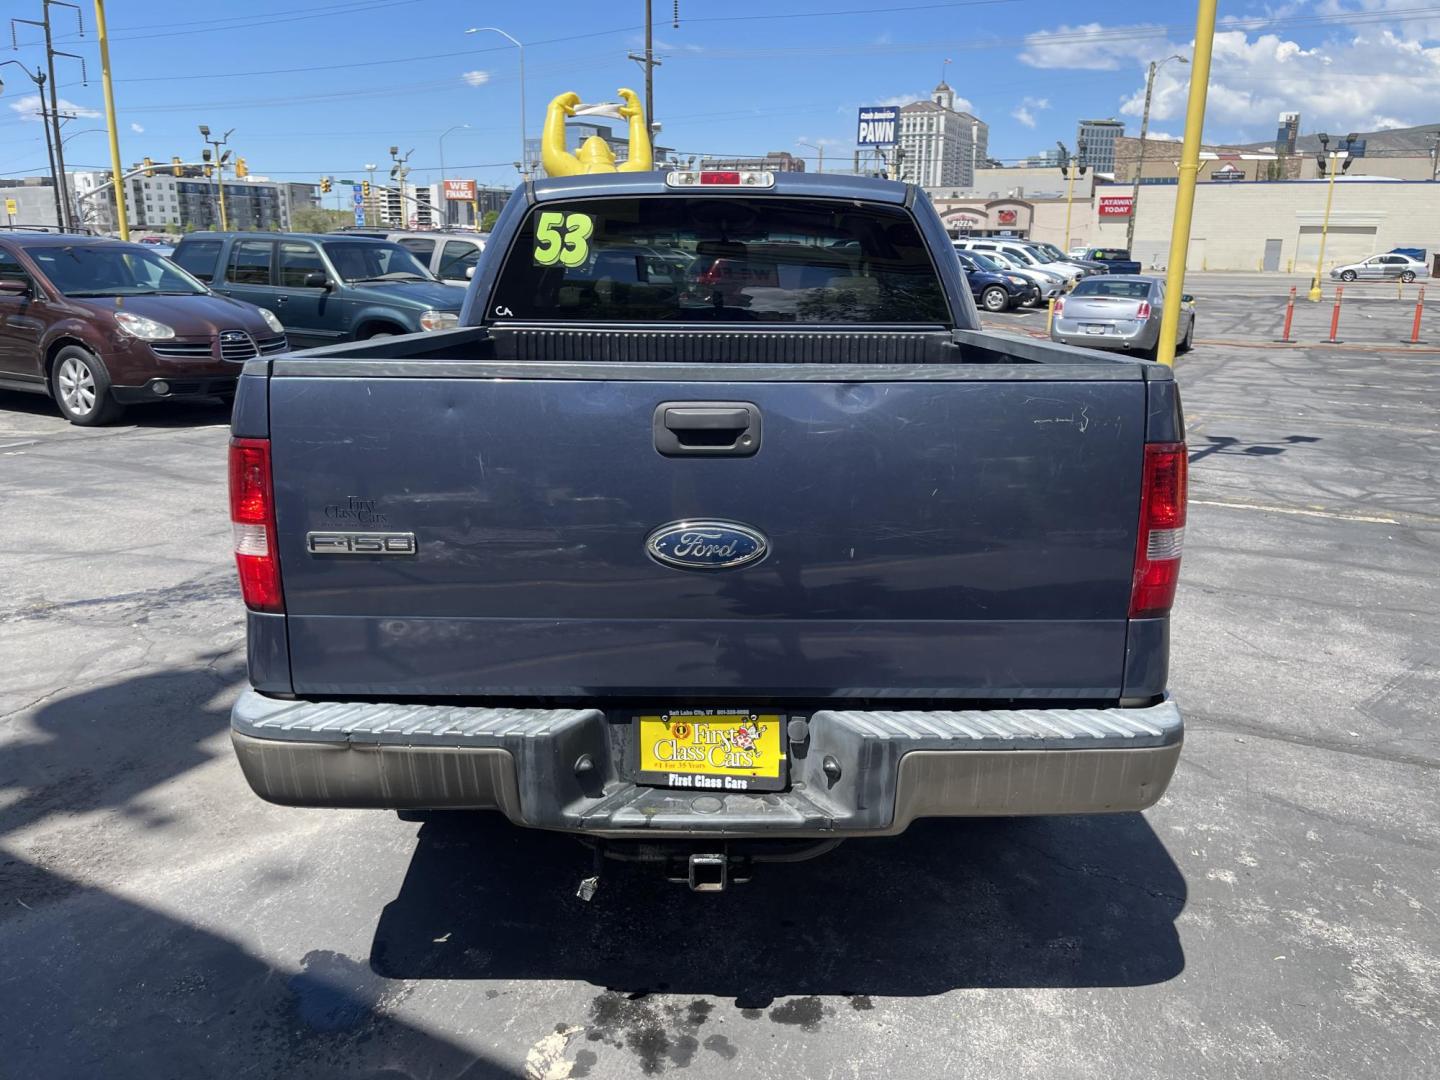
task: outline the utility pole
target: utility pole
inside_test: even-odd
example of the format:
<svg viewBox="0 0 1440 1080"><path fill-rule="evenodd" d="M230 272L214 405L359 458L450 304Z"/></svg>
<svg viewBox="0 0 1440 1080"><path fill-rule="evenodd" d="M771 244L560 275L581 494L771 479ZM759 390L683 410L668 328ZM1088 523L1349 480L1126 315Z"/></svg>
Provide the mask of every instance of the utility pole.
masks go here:
<svg viewBox="0 0 1440 1080"><path fill-rule="evenodd" d="M817 170L819 174L824 174L824 145L813 143L801 140L797 140L797 145L817 150L818 154L818 163Z"/></svg>
<svg viewBox="0 0 1440 1080"><path fill-rule="evenodd" d="M57 206L60 229L68 232L73 230L72 210L69 199L61 136L54 60L57 55L79 60L82 68L82 84L88 85L88 77L83 56L54 49L49 8L54 4L75 9L79 34L84 35L83 20L79 6L64 0L43 0L42 6L43 20L11 19L12 47L19 48L15 25L22 24L36 26L43 29L46 53L46 77L49 83L50 105L47 118L44 108L44 94L41 88L42 117L49 125L48 134L54 148L53 153L52 173L56 182Z"/></svg>
<svg viewBox="0 0 1440 1080"><path fill-rule="evenodd" d="M36 86L39 103L39 111L45 136L48 163L52 182L52 191L55 197L55 206L58 226L64 228L60 189L56 176L55 161L52 134L46 109L44 91L47 75L38 67L33 73L19 60L0 60L0 67L11 65L20 67ZM3 92L3 81L0 81L0 92Z"/></svg>
<svg viewBox="0 0 1440 1080"><path fill-rule="evenodd" d="M1133 253L1133 243L1146 151L1149 118L1155 78L1158 68L1164 64L1173 60L1183 64L1188 63L1188 57L1176 54L1159 61L1152 61L1149 65L1140 136L1140 142L1129 221L1127 225L1126 246L1127 253Z"/></svg>
<svg viewBox="0 0 1440 1080"><path fill-rule="evenodd" d="M653 49L653 0L645 0L645 49L643 54L630 53L626 56L641 66L644 71L645 83L645 116L649 131L653 134L656 129L653 107L653 69L658 66L662 66L662 61L655 59ZM678 21L678 9L675 15Z"/></svg>

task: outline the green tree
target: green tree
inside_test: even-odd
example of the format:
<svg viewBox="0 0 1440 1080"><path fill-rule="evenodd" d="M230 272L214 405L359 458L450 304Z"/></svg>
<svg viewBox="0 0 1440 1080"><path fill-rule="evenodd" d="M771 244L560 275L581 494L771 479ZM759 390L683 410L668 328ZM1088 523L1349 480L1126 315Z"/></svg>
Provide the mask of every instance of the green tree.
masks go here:
<svg viewBox="0 0 1440 1080"><path fill-rule="evenodd" d="M488 232L492 231L499 215L497 210L488 210L482 216L480 223L480 232Z"/></svg>
<svg viewBox="0 0 1440 1080"><path fill-rule="evenodd" d="M302 208L294 211L291 216L291 231L307 233L329 233L354 222L353 212L322 209L318 208Z"/></svg>

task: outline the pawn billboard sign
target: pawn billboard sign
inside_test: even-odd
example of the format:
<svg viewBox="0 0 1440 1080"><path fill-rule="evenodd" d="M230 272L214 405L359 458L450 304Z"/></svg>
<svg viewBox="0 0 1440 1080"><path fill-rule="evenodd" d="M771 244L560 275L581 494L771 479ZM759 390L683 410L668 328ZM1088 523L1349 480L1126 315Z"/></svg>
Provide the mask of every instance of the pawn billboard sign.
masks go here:
<svg viewBox="0 0 1440 1080"><path fill-rule="evenodd" d="M858 110L858 121L856 143L861 146L891 146L898 142L898 130L900 111L898 106L882 106L880 107L863 107Z"/></svg>

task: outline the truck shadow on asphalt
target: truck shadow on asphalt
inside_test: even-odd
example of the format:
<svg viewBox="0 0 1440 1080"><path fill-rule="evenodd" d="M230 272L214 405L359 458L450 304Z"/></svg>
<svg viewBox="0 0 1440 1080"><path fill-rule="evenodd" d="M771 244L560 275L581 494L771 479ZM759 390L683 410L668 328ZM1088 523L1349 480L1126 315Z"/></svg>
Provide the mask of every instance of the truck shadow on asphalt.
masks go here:
<svg viewBox="0 0 1440 1080"><path fill-rule="evenodd" d="M141 806L146 795L212 759L208 741L227 726L229 690L242 676L238 662L217 657L213 667L155 670L116 682L58 694L33 709L34 736L6 743L0 753L0 788L25 792L0 810L0 920L0 987L8 1004L1 1075L45 1080L87 1076L142 1080L249 1075L304 1080L392 1077L392 1061L423 1062L425 1070L457 1080L522 1080L523 1071L391 1014L410 989L375 975L365 962L316 946L274 964L249 949L242 929L227 937L131 897L86 883L84 865L91 852L106 847L98 862L117 862L124 856L109 849L104 819L32 845L12 839L39 821L105 811L139 819L145 827L166 828L169 817ZM167 884L173 897L184 894L184 882ZM177 859L197 849L181 846Z"/></svg>
<svg viewBox="0 0 1440 1080"><path fill-rule="evenodd" d="M420 827L416 851L399 895L384 909L369 957L375 973L393 979L580 980L633 996L656 992L733 998L739 1008L762 1009L778 998L798 995L919 996L972 987L1092 987L1149 985L1172 979L1185 968L1175 921L1187 900L1184 878L1143 815L919 822L900 838L854 841L812 862L758 865L754 880L721 894L694 894L645 867L607 861L598 894L588 905L575 897L576 884L592 870L591 854L569 837L514 828L496 814L459 815L435 819Z"/></svg>

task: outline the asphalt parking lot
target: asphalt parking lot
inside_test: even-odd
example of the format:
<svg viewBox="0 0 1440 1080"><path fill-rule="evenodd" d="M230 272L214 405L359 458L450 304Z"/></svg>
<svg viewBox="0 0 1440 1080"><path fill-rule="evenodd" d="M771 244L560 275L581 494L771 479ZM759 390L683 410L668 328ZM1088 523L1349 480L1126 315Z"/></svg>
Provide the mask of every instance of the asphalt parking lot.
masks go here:
<svg viewBox="0 0 1440 1080"><path fill-rule="evenodd" d="M848 844L816 862L767 868L752 883L718 896L693 895L643 873L610 867L593 905L572 898L589 856L569 838L523 833L493 819L408 823L381 812L292 811L259 803L245 785L228 749L227 710L244 677L243 621L233 578L224 489L225 412L218 406L134 409L123 426L91 431L65 426L43 399L0 393L0 994L0 1077L55 1077L629 1077L644 1076L1086 1078L1435 1077L1440 1010L1440 352L1266 345L1257 312L1275 297L1214 289L1201 284L1203 340L1247 338L1253 345L1202 345L1179 362L1192 454L1190 529L1173 629L1173 690L1188 719L1187 741L1173 787L1151 812L1117 817L922 823L899 839ZM1382 319L1385 333L1409 328L1398 306ZM996 321L1022 333L1032 315Z"/></svg>

